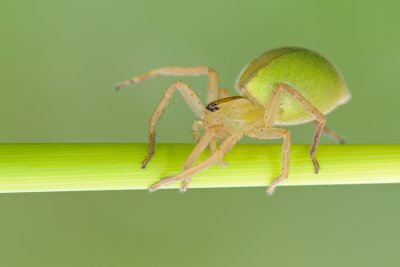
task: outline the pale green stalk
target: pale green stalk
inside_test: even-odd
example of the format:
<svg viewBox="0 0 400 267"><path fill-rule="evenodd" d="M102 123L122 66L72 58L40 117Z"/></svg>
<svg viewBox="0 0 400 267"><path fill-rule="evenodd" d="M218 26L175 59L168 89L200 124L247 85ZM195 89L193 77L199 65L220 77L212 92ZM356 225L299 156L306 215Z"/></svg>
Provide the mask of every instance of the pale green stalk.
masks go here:
<svg viewBox="0 0 400 267"><path fill-rule="evenodd" d="M145 170L140 169L140 162L145 157L147 150L147 144L0 144L0 192L32 192L55 191L104 190L133 189L144 189L162 177L178 173L182 168L185 159L194 145L188 144L158 144L154 158L150 162ZM400 183L400 145L319 145L317 155L320 165L320 174L314 174L308 145L293 145L291 151L291 163L289 179L281 185L322 185L345 184L388 183ZM238 145L224 158L230 167L224 168L216 165L194 176L190 188L224 187L267 186L270 181L280 174L281 162L281 145ZM210 154L205 152L201 160ZM171 186L176 188L179 184Z"/></svg>

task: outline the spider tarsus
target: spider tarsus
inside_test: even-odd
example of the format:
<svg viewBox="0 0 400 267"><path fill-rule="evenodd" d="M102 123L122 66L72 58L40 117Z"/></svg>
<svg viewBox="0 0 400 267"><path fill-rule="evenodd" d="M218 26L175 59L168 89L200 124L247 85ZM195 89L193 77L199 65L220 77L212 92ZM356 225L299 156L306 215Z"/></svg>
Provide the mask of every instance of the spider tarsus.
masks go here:
<svg viewBox="0 0 400 267"><path fill-rule="evenodd" d="M148 190L151 194L152 193L158 189L150 187L149 186Z"/></svg>
<svg viewBox="0 0 400 267"><path fill-rule="evenodd" d="M119 91L124 88L137 82L135 79L130 79L132 80L128 80L118 83L114 86L115 90Z"/></svg>
<svg viewBox="0 0 400 267"><path fill-rule="evenodd" d="M281 182L285 180L285 178L281 175L279 176L272 180L272 181L269 185L266 191L267 195L270 196L273 194L276 188Z"/></svg>
<svg viewBox="0 0 400 267"><path fill-rule="evenodd" d="M184 193L187 191L187 188L182 188L182 186L179 190L179 192L183 194Z"/></svg>
<svg viewBox="0 0 400 267"><path fill-rule="evenodd" d="M223 160L221 160L219 164L220 164L220 166L224 168L228 168L228 164Z"/></svg>
<svg viewBox="0 0 400 267"><path fill-rule="evenodd" d="M147 165L147 162L142 162L141 169L145 169Z"/></svg>
<svg viewBox="0 0 400 267"><path fill-rule="evenodd" d="M179 187L179 192L182 193L186 192L187 188L186 183L185 185L183 181L182 184L180 188Z"/></svg>
<svg viewBox="0 0 400 267"><path fill-rule="evenodd" d="M146 158L146 159L142 161L142 164L141 169L145 169L151 158Z"/></svg>
<svg viewBox="0 0 400 267"><path fill-rule="evenodd" d="M152 184L148 189L149 192L151 193L159 189L160 185L160 182L159 182Z"/></svg>
<svg viewBox="0 0 400 267"><path fill-rule="evenodd" d="M317 174L318 174L319 170L319 164L317 160L316 160L312 163L314 163L314 173Z"/></svg>
<svg viewBox="0 0 400 267"><path fill-rule="evenodd" d="M181 182L181 186L179 190L182 194L183 193L187 191L189 184L191 180L191 178L187 178L189 179L185 179Z"/></svg>
<svg viewBox="0 0 400 267"><path fill-rule="evenodd" d="M120 89L121 89L125 86L121 83L117 83L114 87L114 88L116 91L120 91Z"/></svg>
<svg viewBox="0 0 400 267"><path fill-rule="evenodd" d="M266 191L267 195L268 196L272 196L274 192L275 188L274 190L274 187L269 186Z"/></svg>

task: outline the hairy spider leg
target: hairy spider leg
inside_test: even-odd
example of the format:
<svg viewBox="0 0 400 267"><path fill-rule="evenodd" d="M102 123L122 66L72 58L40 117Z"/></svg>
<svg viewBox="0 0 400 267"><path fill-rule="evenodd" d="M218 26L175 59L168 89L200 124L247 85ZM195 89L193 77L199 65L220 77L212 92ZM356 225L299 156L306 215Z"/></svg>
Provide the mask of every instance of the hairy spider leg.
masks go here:
<svg viewBox="0 0 400 267"><path fill-rule="evenodd" d="M148 163L151 159L154 154L155 146L155 130L156 124L161 116L163 112L168 105L175 91L178 90L182 95L186 102L192 110L201 120L204 116L204 107L201 101L197 95L192 89L189 85L181 81L177 81L170 86L165 93L162 99L156 109L150 120L149 135L149 146L148 153L146 157L142 163L142 168L145 168Z"/></svg>
<svg viewBox="0 0 400 267"><path fill-rule="evenodd" d="M200 128L204 128L204 123L201 121L195 121L192 126L192 131L194 140L195 140L197 144L199 142L201 137L200 134ZM189 184L192 179L191 177L186 177L182 182L182 184L180 190L182 192L186 192L186 191L189 186ZM214 137L209 143L208 145L212 154L213 153L217 150L217 141ZM219 99L225 98L229 97L229 93L227 89L223 88L219 88ZM222 158L219 160L219 164L224 168L228 167L228 164ZM187 163L188 165L185 164L186 168L190 167L196 160L194 160L191 164Z"/></svg>
<svg viewBox="0 0 400 267"><path fill-rule="evenodd" d="M121 82L114 87L118 90L123 88L129 85L147 80L161 75L164 76L193 76L208 75L207 104L218 99L218 75L216 71L212 68L205 66L195 66L193 67L165 67L151 70L148 72L143 74Z"/></svg>
<svg viewBox="0 0 400 267"><path fill-rule="evenodd" d="M199 141L198 141L196 146L191 153L187 159L184 165L183 170L185 170L191 167L205 149L208 146L215 140L215 136L216 136L219 130L221 130L221 126L214 126L210 128L209 128L201 139L199 135ZM182 181L180 191L184 193L187 189L191 180L191 177L187 177Z"/></svg>
<svg viewBox="0 0 400 267"><path fill-rule="evenodd" d="M323 129L323 134L324 134L328 135L331 139L335 140L337 143L341 144L345 144L345 141L343 137L329 128L325 125Z"/></svg>
<svg viewBox="0 0 400 267"><path fill-rule="evenodd" d="M228 90L224 88L220 88L219 91L219 97L218 99L226 98L230 97L229 91Z"/></svg>
<svg viewBox="0 0 400 267"><path fill-rule="evenodd" d="M287 129L279 128L254 128L247 134L251 137L264 140L269 139L278 139L283 138L282 151L282 170L281 175L274 179L270 184L267 190L268 195L272 195L277 185L283 181L288 178L289 173L290 157L291 135Z"/></svg>
<svg viewBox="0 0 400 267"><path fill-rule="evenodd" d="M314 172L318 174L319 166L318 162L316 158L316 148L322 132L325 126L326 118L322 112L321 112L312 104L305 98L294 88L288 85L281 83L279 83L272 93L269 99L265 109L263 125L264 127L268 128L272 127L273 123L276 118L278 112L280 101L281 94L285 92L292 96L293 98L301 104L306 111L308 111L315 120L316 126L315 135L314 133L313 143L310 150L310 156L312 160L314 167Z"/></svg>
<svg viewBox="0 0 400 267"><path fill-rule="evenodd" d="M188 177L190 177L199 172L207 168L216 163L228 152L236 145L243 136L243 132L234 132L229 136L225 139L215 152L205 160L197 165L191 167L174 176L165 177L158 182L153 184L149 187L149 191L152 192L159 189L160 187L169 185L175 182L183 180ZM193 158L197 155L197 151L195 153L191 153L194 155ZM200 150L196 147L202 142L201 142L196 146L195 150ZM205 135L207 135L208 128L207 130Z"/></svg>
<svg viewBox="0 0 400 267"><path fill-rule="evenodd" d="M197 66L193 67L165 67L151 70L148 72L143 74L121 82L114 87L119 90L129 85L141 82L161 75L166 76L191 76L208 75L207 103L217 100L219 96L227 95L227 92L224 88L219 91L218 84L218 73L213 69L206 66ZM150 123L149 144L149 149L147 157L143 160L142 167L144 169L154 154L155 142L155 124L161 115L163 110L169 102L169 99L163 101L168 92L166 94L153 115ZM196 94L193 92L196 97L193 97L193 100L188 100L184 97L186 101L191 107L190 101L195 102L201 102ZM193 91L188 84L180 81L177 82ZM188 91L184 88L180 90L183 96L182 91ZM204 118L198 115L195 110L191 109L201 118ZM205 106L201 104L203 111Z"/></svg>
<svg viewBox="0 0 400 267"><path fill-rule="evenodd" d="M195 141L197 144L201 139L200 128L204 128L204 124L203 121L199 120L197 120L193 122L192 127L192 134Z"/></svg>

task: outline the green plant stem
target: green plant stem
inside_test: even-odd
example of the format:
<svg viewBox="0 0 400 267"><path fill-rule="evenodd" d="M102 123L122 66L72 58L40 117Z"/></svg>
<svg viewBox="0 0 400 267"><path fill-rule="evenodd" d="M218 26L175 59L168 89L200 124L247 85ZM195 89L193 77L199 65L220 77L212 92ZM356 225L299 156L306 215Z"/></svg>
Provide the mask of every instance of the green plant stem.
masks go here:
<svg viewBox="0 0 400 267"><path fill-rule="evenodd" d="M160 178L181 172L184 161L195 145L189 144L157 144L155 155L144 171L140 167L140 163L147 153L147 144L0 144L0 192L33 192L56 191L105 190L132 189L145 189ZM291 149L291 163L289 179L281 185L323 185L346 184L387 183L400 183L400 145L319 145L317 155L320 165L320 171L317 175L313 173L313 166L309 158L309 145L293 145ZM281 145L238 145L224 157L230 167L226 168L215 165L193 177L190 188L267 186L271 180L280 174L281 166ZM210 152L204 152L201 160L208 156ZM180 184L174 184L168 188L177 188Z"/></svg>

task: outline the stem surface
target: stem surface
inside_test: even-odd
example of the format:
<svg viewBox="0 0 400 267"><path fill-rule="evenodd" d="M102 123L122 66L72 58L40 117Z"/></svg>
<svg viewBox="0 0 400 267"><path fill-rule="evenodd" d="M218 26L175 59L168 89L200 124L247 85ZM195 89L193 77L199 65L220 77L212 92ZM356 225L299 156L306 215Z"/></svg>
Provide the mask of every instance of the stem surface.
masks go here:
<svg viewBox="0 0 400 267"><path fill-rule="evenodd" d="M194 144L157 144L154 156L145 170L140 169L141 163L147 152L147 144L0 144L0 192L34 192L57 191L109 190L132 189L145 189L163 177L179 173ZM310 158L308 145L293 145L291 149L291 163L289 179L281 185L323 185L346 184L389 183L400 183L400 145L319 145L317 155L320 166L319 174L314 174L313 166ZM266 186L281 172L281 145L250 145L242 144L237 146L223 158L229 164L228 168L222 168L216 165L194 176L188 188ZM210 154L206 151L199 160L203 160ZM176 183L167 188L178 188L181 183Z"/></svg>

